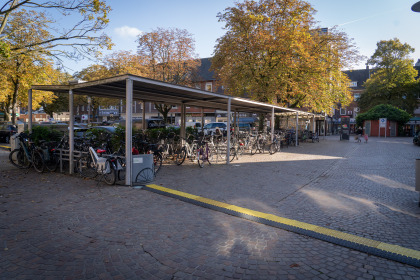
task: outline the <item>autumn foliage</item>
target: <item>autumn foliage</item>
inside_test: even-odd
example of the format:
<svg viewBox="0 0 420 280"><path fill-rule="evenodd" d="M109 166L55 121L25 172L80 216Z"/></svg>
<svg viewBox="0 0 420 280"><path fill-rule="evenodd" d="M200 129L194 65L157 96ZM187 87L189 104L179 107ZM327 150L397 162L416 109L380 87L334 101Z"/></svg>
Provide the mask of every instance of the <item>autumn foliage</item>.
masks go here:
<svg viewBox="0 0 420 280"><path fill-rule="evenodd" d="M245 1L227 9L218 15L220 21L225 23L226 34L218 39L212 64L212 69L216 71L219 79L228 94L239 96L247 96L259 101L291 107L309 107L316 111L328 111L335 103L339 102L344 105L350 102L351 98L348 86L349 80L341 70L357 59L357 54L352 45L345 35L334 29L322 29L316 26L314 18L315 11L308 2L296 0L260 0L258 1Z"/></svg>

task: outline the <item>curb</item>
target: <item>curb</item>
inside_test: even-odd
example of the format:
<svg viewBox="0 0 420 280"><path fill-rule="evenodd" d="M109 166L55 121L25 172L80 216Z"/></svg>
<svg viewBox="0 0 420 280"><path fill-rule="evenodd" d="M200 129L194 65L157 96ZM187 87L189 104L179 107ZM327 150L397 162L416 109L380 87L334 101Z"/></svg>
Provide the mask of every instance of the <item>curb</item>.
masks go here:
<svg viewBox="0 0 420 280"><path fill-rule="evenodd" d="M178 199L192 204L224 213L270 226L282 229L332 243L333 244L356 250L387 259L414 266L420 269L420 251L415 250L374 240L314 225L274 215L256 211L190 194L152 184L143 187L143 189L159 194Z"/></svg>

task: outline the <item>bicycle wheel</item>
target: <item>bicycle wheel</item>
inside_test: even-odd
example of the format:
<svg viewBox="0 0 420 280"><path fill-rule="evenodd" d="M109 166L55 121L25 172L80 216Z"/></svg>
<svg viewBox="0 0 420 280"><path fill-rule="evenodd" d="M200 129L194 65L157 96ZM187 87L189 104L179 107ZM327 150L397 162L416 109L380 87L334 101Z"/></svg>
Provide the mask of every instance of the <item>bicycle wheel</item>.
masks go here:
<svg viewBox="0 0 420 280"><path fill-rule="evenodd" d="M264 140L261 140L261 141L258 146L258 150L260 154L261 153L264 154L265 148L265 144Z"/></svg>
<svg viewBox="0 0 420 280"><path fill-rule="evenodd" d="M9 159L10 161L15 167L20 168L29 168L31 164L31 163L26 156L23 150L21 149L14 149L9 155Z"/></svg>
<svg viewBox="0 0 420 280"><path fill-rule="evenodd" d="M149 183L153 181L155 176L155 172L150 168L144 168L137 174L136 179L134 183L144 184Z"/></svg>
<svg viewBox="0 0 420 280"><path fill-rule="evenodd" d="M207 161L210 166L211 164L211 162L213 158L213 153L212 149L208 146L206 146L205 160Z"/></svg>
<svg viewBox="0 0 420 280"><path fill-rule="evenodd" d="M230 154L229 158L229 162L231 162L235 159L236 155L237 155L236 150L234 147L231 147L229 150Z"/></svg>
<svg viewBox="0 0 420 280"><path fill-rule="evenodd" d="M117 177L119 181L123 181L125 180L126 168L126 164L124 159L118 157L117 160Z"/></svg>
<svg viewBox="0 0 420 280"><path fill-rule="evenodd" d="M177 150L175 161L177 165L181 165L185 160L187 152L186 153L186 149L187 148L183 147L178 151Z"/></svg>
<svg viewBox="0 0 420 280"><path fill-rule="evenodd" d="M272 155L276 153L277 151L277 147L276 143L272 143L271 145L270 143L269 151L270 155Z"/></svg>
<svg viewBox="0 0 420 280"><path fill-rule="evenodd" d="M53 152L52 152L47 156L50 157L46 160L44 160L45 166L46 167L48 171L52 172L56 171L57 167L58 167L59 159L57 155Z"/></svg>
<svg viewBox="0 0 420 280"><path fill-rule="evenodd" d="M41 173L44 171L45 167L44 160L42 155L38 150L37 152L36 150L32 152L32 163L34 168L37 172Z"/></svg>
<svg viewBox="0 0 420 280"><path fill-rule="evenodd" d="M256 143L256 142L252 144L251 149L251 155L257 154L255 153L257 152L259 148L258 143Z"/></svg>
<svg viewBox="0 0 420 280"><path fill-rule="evenodd" d="M161 153L159 152L154 152L153 158L154 164L154 174L157 174L160 169L161 168L163 159Z"/></svg>
<svg viewBox="0 0 420 280"><path fill-rule="evenodd" d="M77 169L80 175L85 178L93 178L97 176L98 175L95 164L94 163L90 155L88 155L80 158L77 163Z"/></svg>
<svg viewBox="0 0 420 280"><path fill-rule="evenodd" d="M203 148L199 148L198 150L197 148L197 161L200 168L203 168L204 166L204 153Z"/></svg>
<svg viewBox="0 0 420 280"><path fill-rule="evenodd" d="M103 171L103 178L105 182L109 185L114 185L116 181L117 174L116 173L116 169L114 164L109 158L105 163L105 168Z"/></svg>

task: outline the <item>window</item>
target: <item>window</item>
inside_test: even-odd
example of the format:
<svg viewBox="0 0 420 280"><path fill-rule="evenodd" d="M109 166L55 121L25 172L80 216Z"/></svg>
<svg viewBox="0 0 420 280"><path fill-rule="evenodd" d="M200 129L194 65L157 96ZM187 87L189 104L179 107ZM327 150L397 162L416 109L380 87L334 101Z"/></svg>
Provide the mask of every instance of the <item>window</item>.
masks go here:
<svg viewBox="0 0 420 280"><path fill-rule="evenodd" d="M84 109L84 105L81 106L81 110L83 113Z"/></svg>
<svg viewBox="0 0 420 280"><path fill-rule="evenodd" d="M173 109L178 109L177 105L173 105L172 108Z"/></svg>
<svg viewBox="0 0 420 280"><path fill-rule="evenodd" d="M211 82L207 82L205 86L205 90L208 91L212 91L212 83Z"/></svg>
<svg viewBox="0 0 420 280"><path fill-rule="evenodd" d="M196 83L195 86L196 89L201 89L201 85L198 83Z"/></svg>
<svg viewBox="0 0 420 280"><path fill-rule="evenodd" d="M360 94L359 93L355 93L354 96L354 101L356 101L360 98Z"/></svg>
<svg viewBox="0 0 420 280"><path fill-rule="evenodd" d="M349 83L349 87L357 87L357 81L352 81Z"/></svg>
<svg viewBox="0 0 420 280"><path fill-rule="evenodd" d="M341 108L340 111L340 115L346 115L346 109L345 108Z"/></svg>

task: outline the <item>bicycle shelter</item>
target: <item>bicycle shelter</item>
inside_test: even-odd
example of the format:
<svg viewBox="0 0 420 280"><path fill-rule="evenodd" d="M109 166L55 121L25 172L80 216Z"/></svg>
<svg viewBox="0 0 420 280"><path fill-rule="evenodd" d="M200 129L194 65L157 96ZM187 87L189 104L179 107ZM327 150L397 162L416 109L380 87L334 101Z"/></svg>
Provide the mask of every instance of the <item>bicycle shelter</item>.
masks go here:
<svg viewBox="0 0 420 280"><path fill-rule="evenodd" d="M315 128L315 117L322 118L325 116L255 101L249 99L230 96L163 82L142 77L130 74L125 74L89 82L75 83L71 83L67 85L33 85L28 93L28 128L32 132L32 91L37 90L66 93L69 93L69 103L70 119L69 132L70 156L69 173L72 174L74 169L74 121L73 100L74 94L81 95L111 98L122 99L126 99L126 117L125 124L127 128L132 126L132 115L133 101L150 102L172 105L179 105L181 108L181 136L185 137L186 110L186 106L202 108L202 123L204 117L203 108L222 110L227 112L227 127L231 127L231 112L267 113L271 115L271 128L274 132L274 118L275 114L279 114L296 115L296 132L298 131L298 122L299 116L312 116ZM132 129L126 129L125 141L126 145L125 150L127 166L126 170L125 185L132 186ZM230 146L230 129L227 129L227 145ZM145 110L143 110L143 127L145 127ZM229 164L229 149L227 149L227 158L226 163ZM298 133L296 134L296 145L297 143Z"/></svg>

